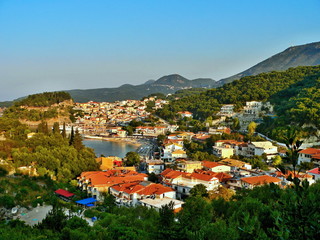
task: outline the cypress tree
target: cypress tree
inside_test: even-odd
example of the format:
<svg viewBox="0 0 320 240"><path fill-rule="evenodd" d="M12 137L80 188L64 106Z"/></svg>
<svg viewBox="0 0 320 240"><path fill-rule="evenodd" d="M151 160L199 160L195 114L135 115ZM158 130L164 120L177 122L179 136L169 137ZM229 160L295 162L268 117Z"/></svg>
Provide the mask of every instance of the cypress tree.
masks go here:
<svg viewBox="0 0 320 240"><path fill-rule="evenodd" d="M73 145L74 139L74 130L72 125L71 132L69 143L70 146Z"/></svg>
<svg viewBox="0 0 320 240"><path fill-rule="evenodd" d="M65 121L63 124L63 128L62 133L61 133L63 138L66 138L66 130Z"/></svg>
<svg viewBox="0 0 320 240"><path fill-rule="evenodd" d="M53 129L52 130L54 134L59 133L60 133L59 124L60 123L56 122L53 124Z"/></svg>
<svg viewBox="0 0 320 240"><path fill-rule="evenodd" d="M82 137L78 130L79 129L76 129L73 141L73 144L72 144L77 151L79 151L84 148L84 146L82 142Z"/></svg>

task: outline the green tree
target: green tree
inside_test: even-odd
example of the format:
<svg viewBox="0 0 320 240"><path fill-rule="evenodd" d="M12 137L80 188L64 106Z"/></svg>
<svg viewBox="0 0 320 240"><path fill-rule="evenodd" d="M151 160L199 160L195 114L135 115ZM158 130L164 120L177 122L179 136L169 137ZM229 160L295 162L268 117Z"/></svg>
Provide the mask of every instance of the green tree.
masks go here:
<svg viewBox="0 0 320 240"><path fill-rule="evenodd" d="M74 129L72 125L71 132L69 142L70 147L72 144L73 146L74 140Z"/></svg>
<svg viewBox="0 0 320 240"><path fill-rule="evenodd" d="M66 138L66 125L64 121L63 126L63 128L61 134L63 138Z"/></svg>
<svg viewBox="0 0 320 240"><path fill-rule="evenodd" d="M208 197L208 192L205 185L201 184L198 184L194 186L190 191L191 196L197 197L195 196L202 197Z"/></svg>
<svg viewBox="0 0 320 240"><path fill-rule="evenodd" d="M237 118L233 118L232 123L232 130L236 131L239 130L241 129L239 128L241 128L239 119L236 117Z"/></svg>
<svg viewBox="0 0 320 240"><path fill-rule="evenodd" d="M130 151L132 152L128 152L126 155L126 160L125 162L126 166L135 166L139 164L140 162L140 155L138 153L134 152Z"/></svg>
<svg viewBox="0 0 320 240"><path fill-rule="evenodd" d="M248 130L248 134L251 135L253 135L256 129L257 125L255 122L250 122L247 129Z"/></svg>
<svg viewBox="0 0 320 240"><path fill-rule="evenodd" d="M60 133L60 129L58 121L57 123L56 121L53 125L53 133L56 134Z"/></svg>
<svg viewBox="0 0 320 240"><path fill-rule="evenodd" d="M281 156L278 155L276 156L272 159L272 164L275 166L281 165L282 164L282 160Z"/></svg>
<svg viewBox="0 0 320 240"><path fill-rule="evenodd" d="M82 142L82 137L77 128L74 135L73 143L72 144L77 151L81 151L79 150L84 149L84 146Z"/></svg>

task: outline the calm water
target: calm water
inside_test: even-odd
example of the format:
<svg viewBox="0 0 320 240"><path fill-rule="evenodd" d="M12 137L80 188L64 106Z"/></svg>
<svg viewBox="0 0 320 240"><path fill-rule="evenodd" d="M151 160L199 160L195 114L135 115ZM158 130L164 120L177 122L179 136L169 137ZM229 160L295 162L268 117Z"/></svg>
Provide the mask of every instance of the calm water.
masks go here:
<svg viewBox="0 0 320 240"><path fill-rule="evenodd" d="M126 143L115 142L99 140L92 140L84 139L83 141L84 145L88 147L93 148L97 157L100 157L101 153L105 156L117 156L122 158L125 157L126 153L131 151L135 151L138 147L134 145Z"/></svg>

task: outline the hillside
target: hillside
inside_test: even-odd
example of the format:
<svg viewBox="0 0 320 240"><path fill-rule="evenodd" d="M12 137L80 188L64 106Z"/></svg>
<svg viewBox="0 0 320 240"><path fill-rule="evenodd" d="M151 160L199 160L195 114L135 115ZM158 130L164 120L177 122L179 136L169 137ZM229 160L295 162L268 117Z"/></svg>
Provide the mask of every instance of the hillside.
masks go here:
<svg viewBox="0 0 320 240"><path fill-rule="evenodd" d="M219 86L233 81L242 77L254 75L265 72L285 70L292 67L303 66L314 66L320 64L320 42L313 43L302 45L290 47L284 51L273 56L240 73L230 77L222 79L217 82Z"/></svg>
<svg viewBox="0 0 320 240"><path fill-rule="evenodd" d="M50 127L56 122L62 123L65 122L71 122L70 117L70 107L73 106L73 101L69 93L63 92L44 92L46 93L30 95L22 100L14 102L14 105L7 109L5 111L3 116L12 119L17 119L21 122L31 127L35 127L39 125L42 121L46 121Z"/></svg>
<svg viewBox="0 0 320 240"><path fill-rule="evenodd" d="M102 88L98 89L76 90L68 90L72 97L76 102L99 101L97 102L107 101L111 102L113 101L131 99L140 99L144 97L153 93L161 93L166 94L173 93L177 91L182 89L193 88L210 88L215 87L216 82L214 80L207 78L202 78L191 80L185 78L177 74L165 76L157 80L150 80L143 84L138 85L134 85L126 84L121 86L117 88Z"/></svg>
<svg viewBox="0 0 320 240"><path fill-rule="evenodd" d="M315 123L319 122L320 116L320 107L316 107L316 101L318 101L319 88L320 74L320 66L315 66L291 68L285 71L267 73L263 73L255 76L248 76L224 85L224 86L187 96L175 101L172 101L170 105L166 105L163 109L158 111L159 116L166 119L171 119L176 112L188 110L193 113L195 118L203 120L220 110L221 104L236 104L236 108L240 108L247 101L270 101L276 106L275 108L279 116L286 116L284 121L278 124L289 124L293 123L301 126L308 121ZM300 122L297 122L298 113L300 117ZM299 104L302 102L307 102L303 105ZM311 101L307 100L310 98L315 99ZM307 113L306 117L302 116Z"/></svg>

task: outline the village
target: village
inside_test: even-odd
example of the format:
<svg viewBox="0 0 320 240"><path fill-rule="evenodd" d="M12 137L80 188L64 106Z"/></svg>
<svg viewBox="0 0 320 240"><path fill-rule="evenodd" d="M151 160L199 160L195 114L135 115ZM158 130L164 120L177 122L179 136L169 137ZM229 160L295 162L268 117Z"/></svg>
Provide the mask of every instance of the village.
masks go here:
<svg viewBox="0 0 320 240"><path fill-rule="evenodd" d="M312 184L320 178L319 164L320 156L320 149L306 147L299 152L298 164L304 162L313 163L314 169L306 169L302 172L288 170L283 173L271 163L277 158L286 157L286 151L285 144L277 143L270 139L262 141L239 141L235 139L229 139L217 140L212 146L212 154L219 160L215 161L198 161L188 156L184 142L201 142L214 135L231 134L231 129L225 123L227 117L239 117L242 127L239 131L245 131L249 123L258 119L265 114L272 115L272 107L269 103L253 102L248 102L243 110L237 113L233 111L234 106L230 104L222 106L220 111L217 115L221 117L214 121L214 126L209 126L207 131L198 133L179 131L178 126L165 123L153 126L136 126L133 136L138 136L156 140L157 136L164 136L156 148L150 154L141 156L141 161L139 165L128 167L123 159L114 156L100 157L96 159L100 166L101 171L83 172L77 179L78 187L87 193L91 200L83 205L91 207L96 202L103 201L105 195L109 194L113 196L117 205L131 207L140 205L159 210L161 208L171 202L175 212L181 211L184 201L192 192L193 188L203 187L209 192L219 193L220 188L228 189L233 194L239 189L250 189L267 184L276 184L283 189L294 183L287 178L296 177L302 181L305 180ZM168 102L152 98L144 101L123 101L112 104L108 103L96 103L92 102L76 104L76 108L83 111L85 115L77 120L75 125L84 131L83 133L127 139L129 133L122 128L134 120L143 121L150 113L145 110L147 101L155 101L155 107L160 107ZM251 164L239 159L248 159L261 156L267 165L267 169L254 168ZM187 111L177 113L183 118L192 118L192 113ZM67 196L62 194L62 198Z"/></svg>

